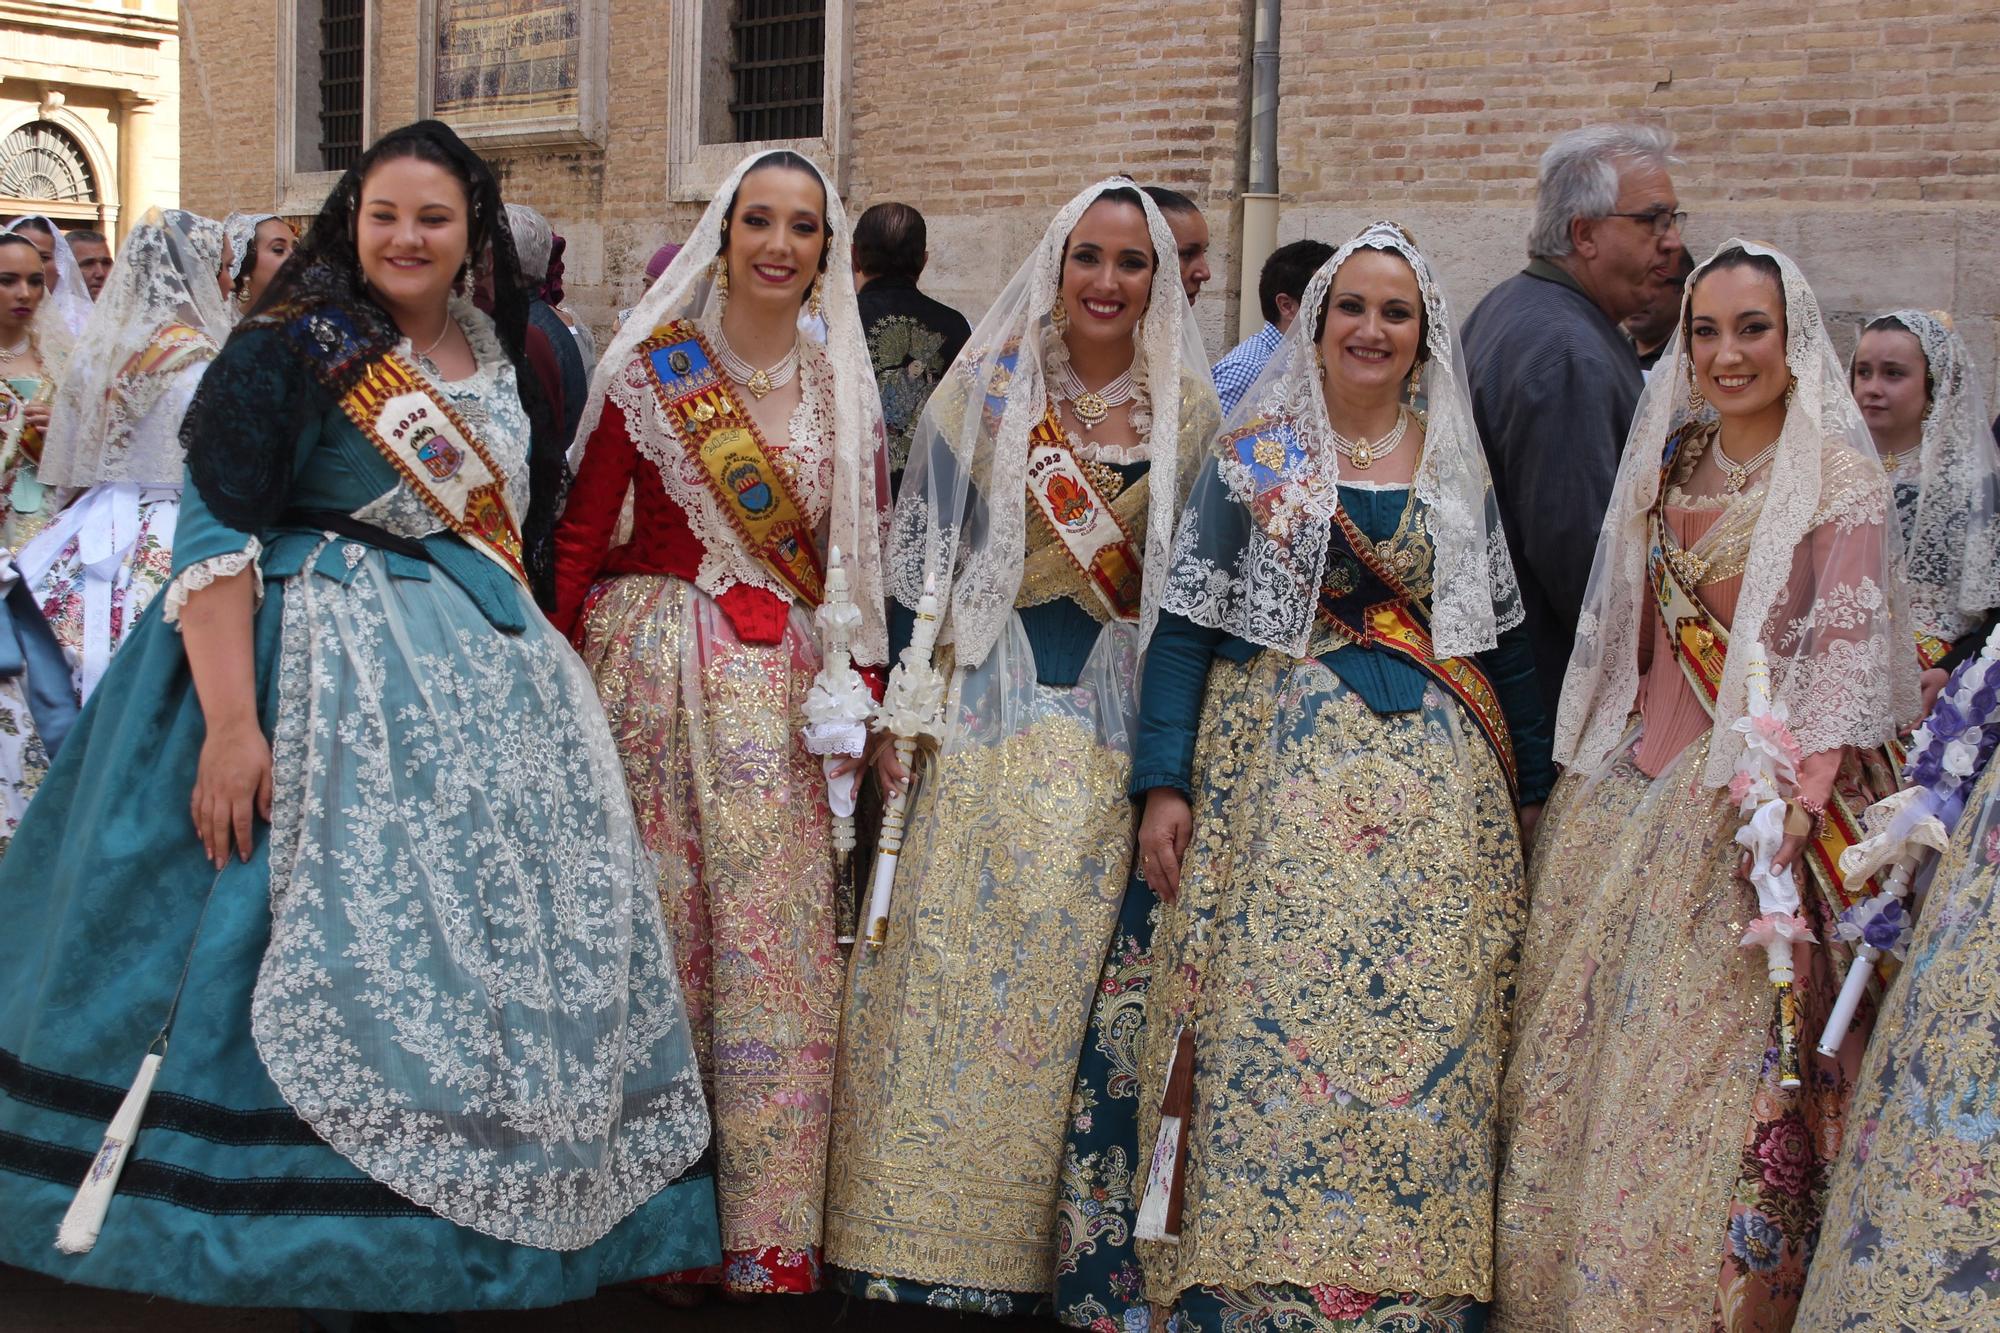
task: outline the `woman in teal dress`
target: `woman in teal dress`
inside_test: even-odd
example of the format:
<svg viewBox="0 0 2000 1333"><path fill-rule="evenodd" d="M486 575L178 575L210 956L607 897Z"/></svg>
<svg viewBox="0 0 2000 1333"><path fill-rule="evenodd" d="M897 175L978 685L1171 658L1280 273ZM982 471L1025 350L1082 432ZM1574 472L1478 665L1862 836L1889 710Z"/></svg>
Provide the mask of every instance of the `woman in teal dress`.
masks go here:
<svg viewBox="0 0 2000 1333"><path fill-rule="evenodd" d="M1179 1330L1464 1330L1480 1328L1491 1291L1497 1097L1515 955L1524 913L1522 846L1554 777L1515 585L1461 375L1462 355L1429 265L1397 226L1378 222L1339 250L1312 280L1290 334L1217 439L1178 528L1160 625L1148 648L1130 789L1146 803L1138 840L1139 871L1162 899L1137 1067L1140 1159L1134 1232L1147 1295Z"/></svg>
<svg viewBox="0 0 2000 1333"><path fill-rule="evenodd" d="M429 121L387 135L338 185L304 245L206 374L182 430L189 461L171 584L143 615L77 723L0 869L0 975L0 1260L74 1281L213 1304L427 1312L556 1304L630 1277L713 1262L718 1252L711 1183L695 1167L709 1130L671 951L606 724L586 670L535 606L563 477L562 450L520 357L524 311L508 296L489 320L451 290L486 241L504 278L515 269L493 176L447 127ZM82 1181L117 1160L99 1142L147 1053L165 1054L97 1236L65 1214Z"/></svg>

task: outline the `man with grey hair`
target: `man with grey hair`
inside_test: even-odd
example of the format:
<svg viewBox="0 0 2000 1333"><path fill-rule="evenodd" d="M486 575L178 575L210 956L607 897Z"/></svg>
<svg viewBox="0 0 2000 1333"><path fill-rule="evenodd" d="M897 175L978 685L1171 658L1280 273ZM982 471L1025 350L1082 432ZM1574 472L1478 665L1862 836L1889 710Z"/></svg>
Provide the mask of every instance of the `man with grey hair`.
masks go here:
<svg viewBox="0 0 2000 1333"><path fill-rule="evenodd" d="M1498 284L1475 308L1463 328L1474 414L1484 444L1516 573L1545 705L1554 718L1599 534L1643 383L1638 358L1619 324L1644 309L1678 272L1684 220L1669 175L1671 136L1649 127L1616 125L1583 127L1558 137L1541 158L1527 269Z"/></svg>
<svg viewBox="0 0 2000 1333"><path fill-rule="evenodd" d="M562 397L562 419L558 424L567 448L577 428L588 392L589 368L585 365L576 340L561 316L540 296L546 282L553 249L554 233L550 222L534 208L510 202L505 207L509 232L513 240L528 301L529 322L545 336L557 365Z"/></svg>

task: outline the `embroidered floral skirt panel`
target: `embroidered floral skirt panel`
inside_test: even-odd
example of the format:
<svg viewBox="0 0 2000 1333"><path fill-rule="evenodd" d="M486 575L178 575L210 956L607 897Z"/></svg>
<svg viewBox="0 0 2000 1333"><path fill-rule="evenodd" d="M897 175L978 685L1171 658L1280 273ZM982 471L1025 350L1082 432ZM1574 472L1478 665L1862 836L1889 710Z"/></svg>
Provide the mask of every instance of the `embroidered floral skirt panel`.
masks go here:
<svg viewBox="0 0 2000 1333"><path fill-rule="evenodd" d="M699 1060L714 1110L718 1201L725 1252L724 1270L676 1278L723 1282L737 1290L805 1292L818 1288L826 1158L842 963L835 937L835 887L822 763L803 747L801 708L821 662L809 615L795 607L782 642L772 645L739 642L724 612L689 583L665 576L620 576L595 588L580 628L581 650L609 717L642 835L659 864L659 894L680 963Z"/></svg>
<svg viewBox="0 0 2000 1333"><path fill-rule="evenodd" d="M75 664L80 693L87 673L92 687L147 605L169 580L180 499L179 487L141 487L125 482L94 487L71 504L20 554L19 565L54 632Z"/></svg>
<svg viewBox="0 0 2000 1333"><path fill-rule="evenodd" d="M1633 763L1631 737L1596 771L1567 773L1549 804L1536 848L1513 1045L1502 1100L1504 1166L1500 1195L1495 1328L1511 1330L1723 1330L1727 1333L1773 1333L1790 1327L1819 1225L1827 1171L1840 1148L1854 1060L1823 1060L1811 1051L1840 979L1823 946L1798 949L1798 1027L1804 1086L1788 1092L1778 1084L1774 995L1761 952L1738 944L1757 907L1752 887L1735 879L1737 818L1724 791L1697 785L1707 746L1705 733L1655 779ZM1806 892L1806 911L1822 941L1831 933L1815 894ZM1858 1051L1866 1032L1856 1030L1846 1052Z"/></svg>
<svg viewBox="0 0 2000 1333"><path fill-rule="evenodd" d="M1804 1333L1854 1333L1900 1327L1968 1333L2000 1327L2000 764L1983 775L1920 909L1907 960L1885 1000L1859 1076L1852 1113L1855 1132L1833 1171L1820 1247L1810 1270L1796 1325Z"/></svg>
<svg viewBox="0 0 2000 1333"><path fill-rule="evenodd" d="M1417 711L1377 715L1322 662L1263 652L1242 666L1219 658L1212 665L1196 751L1193 838L1184 862L1180 901L1159 911L1140 1069L1140 1142L1151 1151L1160 1095L1180 1025L1192 1024L1195 1059L1180 1243L1138 1243L1149 1297L1175 1308L1180 1328L1253 1329L1335 1326L1314 1321L1375 1317L1359 1327L1470 1329L1490 1293L1498 1093L1510 987L1525 904L1514 810L1499 762L1454 701L1432 687Z"/></svg>
<svg viewBox="0 0 2000 1333"><path fill-rule="evenodd" d="M1028 636L1017 616L986 660L959 680L953 730L914 797L892 899L887 944L855 950L848 986L829 1189L828 1260L858 1275L853 1288L868 1295L999 1313L1033 1308L1047 1297L1055 1269L1058 1183L1078 1056L1104 952L1127 880L1132 828L1127 782L1137 635L1118 624L1101 631L1075 687L1038 685Z"/></svg>
<svg viewBox="0 0 2000 1333"><path fill-rule="evenodd" d="M152 607L133 629L63 748L0 871L0 973L13 981L0 995L0 1260L80 1282L209 1304L424 1311L549 1306L666 1267L712 1263L718 1252L710 1179L694 1167L707 1140L707 1118L665 930L639 872L645 862L608 731L581 662L528 605L521 634L500 633L437 567L297 534L268 548L253 638L260 717L272 740L277 792L250 861L208 865L186 811L206 732L177 631ZM81 1257L56 1252L54 1232L133 1074L179 995L167 1054L98 1245Z"/></svg>
<svg viewBox="0 0 2000 1333"><path fill-rule="evenodd" d="M1101 972L1078 1065L1060 1179L1054 1312L1061 1323L1099 1333L1150 1333L1151 1316L1131 1235L1136 1213L1139 1101L1138 1066L1144 1035L1147 996L1153 976L1152 940L1161 906L1153 891L1136 875L1130 879Z"/></svg>

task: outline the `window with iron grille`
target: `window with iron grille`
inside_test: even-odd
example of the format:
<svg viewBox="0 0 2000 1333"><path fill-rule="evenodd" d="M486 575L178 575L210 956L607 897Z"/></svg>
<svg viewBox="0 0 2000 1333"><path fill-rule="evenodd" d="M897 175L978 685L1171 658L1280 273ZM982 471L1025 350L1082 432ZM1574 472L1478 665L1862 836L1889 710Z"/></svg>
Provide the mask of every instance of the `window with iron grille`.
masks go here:
<svg viewBox="0 0 2000 1333"><path fill-rule="evenodd" d="M731 24L733 43L731 66L733 93L730 105L737 140L743 142L820 137L822 133L826 0L736 0Z"/></svg>
<svg viewBox="0 0 2000 1333"><path fill-rule="evenodd" d="M344 171L355 164L362 150L366 0L323 0L319 22L320 56L319 85L319 151L322 171Z"/></svg>

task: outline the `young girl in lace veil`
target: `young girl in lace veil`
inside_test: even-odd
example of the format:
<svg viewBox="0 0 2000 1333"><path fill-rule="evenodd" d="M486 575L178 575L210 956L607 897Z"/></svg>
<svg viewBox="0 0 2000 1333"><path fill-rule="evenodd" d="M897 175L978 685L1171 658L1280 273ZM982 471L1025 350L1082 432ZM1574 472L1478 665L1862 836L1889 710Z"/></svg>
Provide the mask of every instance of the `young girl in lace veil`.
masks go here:
<svg viewBox="0 0 2000 1333"><path fill-rule="evenodd" d="M1643 396L1599 545L1556 729L1556 758L1566 765L1537 846L1514 1038L1503 1098L1496 1325L1511 1330L1633 1326L1639 1320L1746 1330L1786 1326L1816 1234L1826 1166L1839 1145L1859 1031L1838 1060L1813 1057L1802 1088L1781 1086L1778 1019L1763 955L1739 948L1758 896L1738 875L1737 814L1728 787L1746 740L1751 644L1768 656L1771 697L1789 719L1789 734L1770 738L1796 758L1799 827L1823 810L1846 747L1878 747L1918 712L1917 668L1895 569L1897 541L1889 491L1811 290L1791 260L1764 246L1732 240L1689 279L1680 330ZM1827 946L1836 910L1806 873L1807 836L1792 833L1777 860L1792 867L1817 944L1795 947L1798 1049L1810 1052L1840 978Z"/></svg>
<svg viewBox="0 0 2000 1333"><path fill-rule="evenodd" d="M1849 367L1850 384L1893 484L1902 545L1902 573L1925 667L1934 668L2000 604L2000 453L1993 446L1987 400L1965 340L1937 313L1899 309L1879 316L1866 324Z"/></svg>
<svg viewBox="0 0 2000 1333"><path fill-rule="evenodd" d="M1148 1296L1189 1330L1277 1330L1346 1318L1445 1331L1477 1328L1491 1290L1492 1114L1504 1046L1505 996L1524 908L1521 825L1531 825L1554 777L1517 591L1473 418L1451 313L1427 260L1397 225L1377 222L1341 247L1310 281L1291 329L1210 449L1176 534L1161 621L1148 652L1131 789L1145 803L1138 841L1142 872L1160 902L1137 1066L1140 1118L1128 1153L1150 1155L1164 1114L1182 1115L1186 1130L1178 1234L1140 1205L1137 1250ZM1172 1108L1174 1080L1189 1079L1185 1105ZM1420 1196L1388 1182L1423 1180Z"/></svg>
<svg viewBox="0 0 2000 1333"><path fill-rule="evenodd" d="M74 348L94 308L85 280L59 227L46 217L28 214L7 225L6 232L26 239L42 257L45 286L29 332L35 372L26 382L14 384L16 398L29 406L27 431L4 433L5 448L0 450L0 544L16 553L40 533L73 494L44 483L40 477L40 457L53 411L53 402ZM19 363L9 368L9 381L23 379Z"/></svg>
<svg viewBox="0 0 2000 1333"><path fill-rule="evenodd" d="M642 832L660 868L656 888L675 936L715 1121L724 1264L677 1278L742 1291L805 1293L819 1286L821 1221L841 978L831 800L827 764L807 747L804 708L824 660L816 616L837 559L855 616L851 656L878 681L888 653L882 601L881 535L887 500L880 408L855 300L846 212L818 167L792 152L750 155L725 181L685 246L647 292L599 362L579 433L582 462L558 535L557 623L573 633L613 723ZM825 339L801 332L801 313L823 314Z"/></svg>
<svg viewBox="0 0 2000 1333"><path fill-rule="evenodd" d="M27 237L43 254L49 282L44 314L42 337L49 350L47 362L58 377L77 338L81 336L95 307L85 280L61 228L45 215L28 214L13 220L4 230Z"/></svg>
<svg viewBox="0 0 2000 1333"><path fill-rule="evenodd" d="M912 797L882 945L858 946L846 997L829 1196L828 1258L857 1294L996 1314L1045 1302L1060 1229L1057 1202L1072 1084L1095 982L1127 884L1131 820L1125 795L1140 648L1155 616L1182 480L1218 422L1214 393L1178 277L1174 240L1156 206L1123 177L1086 188L1060 210L929 398L916 430L895 513L889 573L904 635L928 588L943 611L937 662L950 681L944 738Z"/></svg>
<svg viewBox="0 0 2000 1333"><path fill-rule="evenodd" d="M188 461L171 581L126 640L58 757L0 870L10 914L0 964L18 983L0 1001L0 1052L37 1078L0 1089L0 1131L21 1150L0 1162L0 1256L78 1282L213 1304L420 1312L549 1306L609 1283L715 1258L711 1180L684 1180L710 1133L674 960L609 730L585 669L533 600L563 477L562 450L521 361L522 307L504 295L489 318L462 296L471 256L490 240L498 273L516 276L493 174L444 124L424 121L387 134L340 180L302 246L202 378L181 430ZM153 1070L152 1099L95 1226L68 1210L134 1068Z"/></svg>
<svg viewBox="0 0 2000 1333"><path fill-rule="evenodd" d="M72 359L72 370L59 392L41 465L42 482L78 493L41 535L20 552L19 567L73 661L79 698L88 699L122 639L169 576L185 459L178 432L199 381L228 334L232 320L211 275L221 262L223 231L215 221L182 211L153 209L128 236Z"/></svg>

